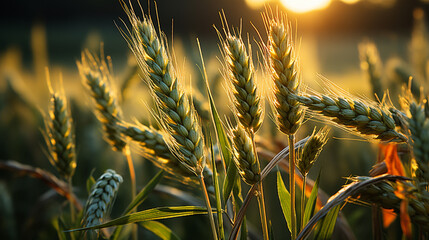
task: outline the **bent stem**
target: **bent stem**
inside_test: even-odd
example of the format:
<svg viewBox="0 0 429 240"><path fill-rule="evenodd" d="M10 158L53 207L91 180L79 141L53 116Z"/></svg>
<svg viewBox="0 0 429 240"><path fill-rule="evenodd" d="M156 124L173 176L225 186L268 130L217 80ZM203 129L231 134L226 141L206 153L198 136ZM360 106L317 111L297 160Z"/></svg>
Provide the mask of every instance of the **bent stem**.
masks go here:
<svg viewBox="0 0 429 240"><path fill-rule="evenodd" d="M131 194L132 200L130 201L133 201L136 195L136 181L134 165L132 159L130 149L128 143L125 147L123 152L127 160L129 170L131 186ZM135 240L137 239L137 225L135 224L133 224L132 229L132 239ZM135 209L134 211L131 212L135 212Z"/></svg>
<svg viewBox="0 0 429 240"><path fill-rule="evenodd" d="M217 232L212 210L209 197L208 194L204 181L204 176L203 178L202 172L199 177L199 181L203 192L204 198L208 213L208 215L210 222L212 232L213 236L213 239L216 240L218 239L217 234Z"/></svg>
<svg viewBox="0 0 429 240"><path fill-rule="evenodd" d="M307 179L305 174L303 174L303 181L301 191L302 189L301 202L301 214L300 212L301 218L301 230L304 226L304 217L305 201L306 201L305 196L306 181Z"/></svg>
<svg viewBox="0 0 429 240"><path fill-rule="evenodd" d="M258 195L257 193L259 208L261 221L263 233L263 236L264 240L268 240L269 239L267 219L266 218L266 211L264 199L264 194L263 190L262 181L258 183L255 184L258 184Z"/></svg>
<svg viewBox="0 0 429 240"><path fill-rule="evenodd" d="M263 232L263 236L264 240L269 240L268 227L266 216L266 211L264 197L263 187L262 182L262 178L257 184L258 191L257 192L258 201L260 214L262 228ZM254 151L255 151L255 153L256 161L259 162L259 160L257 152L255 137L255 135L253 131L250 132Z"/></svg>
<svg viewBox="0 0 429 240"><path fill-rule="evenodd" d="M295 150L294 146L295 136L296 135L293 134L289 135L289 173L290 171L289 178L290 187L291 205L291 229L292 227L291 235L292 239L296 239L296 211L295 206L296 208L295 194L296 196L295 189Z"/></svg>
<svg viewBox="0 0 429 240"><path fill-rule="evenodd" d="M72 224L75 224L75 219L76 221L75 215L75 211L74 204L72 198L69 199L70 205L70 212L71 220ZM68 179L68 186L70 194L71 195L73 195L72 178L71 175Z"/></svg>

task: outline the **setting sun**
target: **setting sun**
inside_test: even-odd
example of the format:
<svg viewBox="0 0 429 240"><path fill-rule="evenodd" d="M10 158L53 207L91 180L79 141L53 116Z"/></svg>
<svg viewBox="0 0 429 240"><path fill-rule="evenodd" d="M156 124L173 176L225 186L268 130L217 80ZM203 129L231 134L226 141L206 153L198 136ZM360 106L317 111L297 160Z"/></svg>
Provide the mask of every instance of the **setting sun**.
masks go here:
<svg viewBox="0 0 429 240"><path fill-rule="evenodd" d="M309 11L321 9L328 7L331 1L332 0L280 0L283 5L290 10L299 13L309 12Z"/></svg>

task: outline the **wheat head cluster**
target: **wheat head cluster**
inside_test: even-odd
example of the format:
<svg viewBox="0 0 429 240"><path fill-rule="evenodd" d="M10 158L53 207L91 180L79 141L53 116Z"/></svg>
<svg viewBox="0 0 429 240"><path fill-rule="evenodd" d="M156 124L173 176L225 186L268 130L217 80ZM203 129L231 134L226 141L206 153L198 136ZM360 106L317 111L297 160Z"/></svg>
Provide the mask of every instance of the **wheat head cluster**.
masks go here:
<svg viewBox="0 0 429 240"><path fill-rule="evenodd" d="M262 15L266 36L259 34L255 40L227 23L225 13L221 13L222 27L218 29L221 69L231 114L223 116L216 108L217 104L202 59L201 74L206 88L195 94L189 91L166 36L149 14L138 15L132 4L120 1L127 17L119 28L136 60L141 78L149 90L153 105L148 115L152 116L153 124L127 121L134 116L126 116L121 109L121 99L111 67L104 57L84 50L77 66L88 96L93 99L91 106L100 124L106 141L112 149L125 157L129 172L125 178L109 168L97 180L93 180L85 207L78 209L70 199L71 223L59 230L59 235L70 234L71 238L139 238L136 226L124 231L124 225L140 223L153 231L155 221L168 218L204 214L208 216L210 235L215 239L245 239L257 230L248 228L248 223L255 221L245 214L252 198L257 197L262 239L272 239L270 215L265 202L264 187L273 183L265 181L265 176L278 165L277 189L281 208L291 239L302 239L312 236L323 239L331 238L334 228L328 224L340 224L338 210L347 203L365 203L376 209L392 209L401 219L401 228L405 236L411 224L423 238L429 234L429 110L427 98L422 90L418 96L412 92L411 81L404 85L398 108L384 98L380 72L377 65L380 60L375 45L368 43L360 44L361 60L366 64L371 87L380 100L376 101L355 96L324 79L325 90L319 91L309 89L303 76L297 36L288 18L280 10L268 8ZM340 128L370 143L377 143L393 150L377 166L381 166L377 175L350 178L350 183L322 205L318 204L322 194L317 181L310 180L309 173L331 136L330 127ZM45 136L49 159L61 177L68 182L68 198L72 199L74 189L72 180L77 164L73 121L65 90L54 91L51 87L50 109L45 118ZM183 185L198 195L205 206L163 207L140 211L138 209L163 177ZM136 182L140 170L134 168L132 156L139 154L162 171L140 190ZM275 123L277 135L270 136L286 139L282 151L274 152L268 160L262 137L264 123L268 125L271 120ZM121 184L131 185L130 204L119 218L109 221L109 213ZM315 120L326 125L315 128L308 138L303 137L308 120ZM156 221L157 230L153 233L171 233L171 229ZM399 146L410 151L407 157L396 158ZM288 174L289 186L284 185L281 175ZM405 167L397 167L403 162ZM116 227L109 230L104 227Z"/></svg>

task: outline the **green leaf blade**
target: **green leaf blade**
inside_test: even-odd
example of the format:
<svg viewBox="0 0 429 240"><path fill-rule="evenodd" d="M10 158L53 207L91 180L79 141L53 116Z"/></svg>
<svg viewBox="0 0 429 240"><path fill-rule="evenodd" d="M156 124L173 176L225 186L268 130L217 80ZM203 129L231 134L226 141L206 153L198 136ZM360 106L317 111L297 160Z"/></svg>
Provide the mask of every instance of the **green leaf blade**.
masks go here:
<svg viewBox="0 0 429 240"><path fill-rule="evenodd" d="M335 225L338 214L341 208L341 205L337 205L329 211L320 224L319 230L316 236L317 236L316 239L320 240L324 240L331 239L332 234L334 230Z"/></svg>
<svg viewBox="0 0 429 240"><path fill-rule="evenodd" d="M317 201L318 189L320 178L320 172L319 174L312 190L305 207L303 219L303 226L305 226L309 221L312 216L313 216L315 209Z"/></svg>
<svg viewBox="0 0 429 240"><path fill-rule="evenodd" d="M207 214L207 209L202 207L192 206L176 206L174 207L162 207L154 208L130 214L123 216L102 224L90 227L69 230L65 232L79 231L95 229L99 229L108 227L117 226L133 223L158 220L189 216Z"/></svg>
<svg viewBox="0 0 429 240"><path fill-rule="evenodd" d="M141 222L140 225L150 231L163 240L180 240L180 238L169 228L163 224L157 221L144 221L146 222Z"/></svg>
<svg viewBox="0 0 429 240"><path fill-rule="evenodd" d="M277 171L277 187L278 195L282 210L284 216L286 220L289 231L291 231L291 211L290 194L286 188L281 176L280 171Z"/></svg>

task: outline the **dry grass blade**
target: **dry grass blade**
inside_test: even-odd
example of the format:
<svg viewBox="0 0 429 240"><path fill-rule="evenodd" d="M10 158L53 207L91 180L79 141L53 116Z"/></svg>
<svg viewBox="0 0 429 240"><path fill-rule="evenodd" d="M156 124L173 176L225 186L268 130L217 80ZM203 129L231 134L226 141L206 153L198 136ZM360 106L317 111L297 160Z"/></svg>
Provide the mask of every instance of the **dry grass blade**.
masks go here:
<svg viewBox="0 0 429 240"><path fill-rule="evenodd" d="M325 206L321 209L312 217L308 223L302 230L297 237L297 239L306 239L317 222L321 219L334 207L341 203L347 199L360 193L360 191L368 186L373 185L380 182L387 181L395 181L399 180L404 181L411 180L408 178L400 176L386 175L382 175L377 177L372 178L368 178L363 181L358 182L354 182L344 187L330 198Z"/></svg>
<svg viewBox="0 0 429 240"><path fill-rule="evenodd" d="M59 194L71 200L71 201L79 211L82 210L82 206L75 195L71 193L67 183L59 179L50 173L44 170L27 165L22 164L18 162L11 160L6 161L0 160L0 169L8 170L20 175L24 175L39 179L45 183Z"/></svg>

